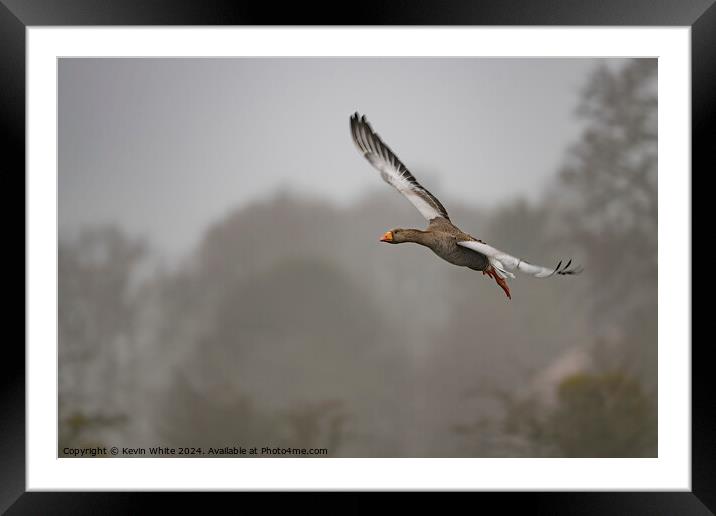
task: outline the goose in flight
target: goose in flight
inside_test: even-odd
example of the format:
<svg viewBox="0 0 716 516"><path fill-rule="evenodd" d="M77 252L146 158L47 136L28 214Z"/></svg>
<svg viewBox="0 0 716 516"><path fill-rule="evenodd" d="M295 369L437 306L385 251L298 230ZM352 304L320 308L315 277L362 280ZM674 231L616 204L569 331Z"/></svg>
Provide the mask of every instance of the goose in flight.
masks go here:
<svg viewBox="0 0 716 516"><path fill-rule="evenodd" d="M511 299L507 278L515 278L513 271L529 274L539 278L545 278L557 275L573 275L581 272L582 268L572 267L571 259L565 263L560 261L556 267L551 268L535 265L501 251L462 231L452 223L446 209L436 197L423 187L394 153L373 130L365 117L356 113L350 117L350 127L352 138L358 149L374 168L378 170L383 180L395 188L413 204L429 223L426 230L396 228L386 232L379 241L394 244L409 242L416 243L427 247L444 260L457 266L467 267L492 277L503 290L509 299Z"/></svg>

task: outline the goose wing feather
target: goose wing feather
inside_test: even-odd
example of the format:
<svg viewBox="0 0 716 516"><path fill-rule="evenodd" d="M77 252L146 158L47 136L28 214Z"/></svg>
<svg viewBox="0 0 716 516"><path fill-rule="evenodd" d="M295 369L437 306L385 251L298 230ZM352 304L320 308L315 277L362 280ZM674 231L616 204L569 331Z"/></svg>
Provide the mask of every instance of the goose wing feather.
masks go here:
<svg viewBox="0 0 716 516"><path fill-rule="evenodd" d="M421 185L408 169L374 131L364 116L355 113L350 119L350 127L353 140L358 149L375 169L379 170L382 179L395 188L413 204L428 221L441 217L450 220L447 211L437 198Z"/></svg>

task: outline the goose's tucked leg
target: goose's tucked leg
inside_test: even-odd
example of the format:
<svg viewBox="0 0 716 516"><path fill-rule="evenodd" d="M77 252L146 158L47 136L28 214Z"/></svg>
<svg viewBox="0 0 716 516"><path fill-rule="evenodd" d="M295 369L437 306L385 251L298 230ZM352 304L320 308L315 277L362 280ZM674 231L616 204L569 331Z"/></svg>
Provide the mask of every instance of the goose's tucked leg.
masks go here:
<svg viewBox="0 0 716 516"><path fill-rule="evenodd" d="M510 292L509 287L505 279L500 276L490 264L487 269L483 270L482 273L492 277L505 293L509 300L511 296Z"/></svg>

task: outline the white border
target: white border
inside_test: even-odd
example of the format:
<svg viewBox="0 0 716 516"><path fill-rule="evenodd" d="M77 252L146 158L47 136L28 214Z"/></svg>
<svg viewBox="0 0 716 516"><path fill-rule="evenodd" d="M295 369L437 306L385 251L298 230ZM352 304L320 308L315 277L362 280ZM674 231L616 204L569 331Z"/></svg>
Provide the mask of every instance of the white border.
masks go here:
<svg viewBox="0 0 716 516"><path fill-rule="evenodd" d="M65 28L29 27L27 37L27 405L27 490L59 489L106 490L119 489L335 489L630 490L690 490L690 257L684 254L690 247L690 28L674 28L464 28ZM659 57L659 355L659 459L280 459L58 459L56 446L57 234L56 108L57 58L61 56L488 56Z"/></svg>

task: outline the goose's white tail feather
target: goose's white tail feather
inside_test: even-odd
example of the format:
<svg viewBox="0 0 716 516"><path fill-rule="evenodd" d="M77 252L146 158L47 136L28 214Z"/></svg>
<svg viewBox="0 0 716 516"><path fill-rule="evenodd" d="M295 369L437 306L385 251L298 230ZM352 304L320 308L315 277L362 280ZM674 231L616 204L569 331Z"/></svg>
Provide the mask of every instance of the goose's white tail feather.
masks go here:
<svg viewBox="0 0 716 516"><path fill-rule="evenodd" d="M498 260L494 258L488 257L489 262L496 271L503 279L508 277L514 279L515 275L505 269L502 263Z"/></svg>
<svg viewBox="0 0 716 516"><path fill-rule="evenodd" d="M518 271L523 273L532 275L538 278L545 278L556 274L561 275L569 275L578 274L583 270L580 268L569 268L571 264L571 259L563 267L561 261L555 268L551 268L535 265L510 255L491 246L483 242L473 241L463 241L458 243L460 246L471 249L488 257L489 262L501 277L506 278L506 277L515 278L514 274L509 271Z"/></svg>

